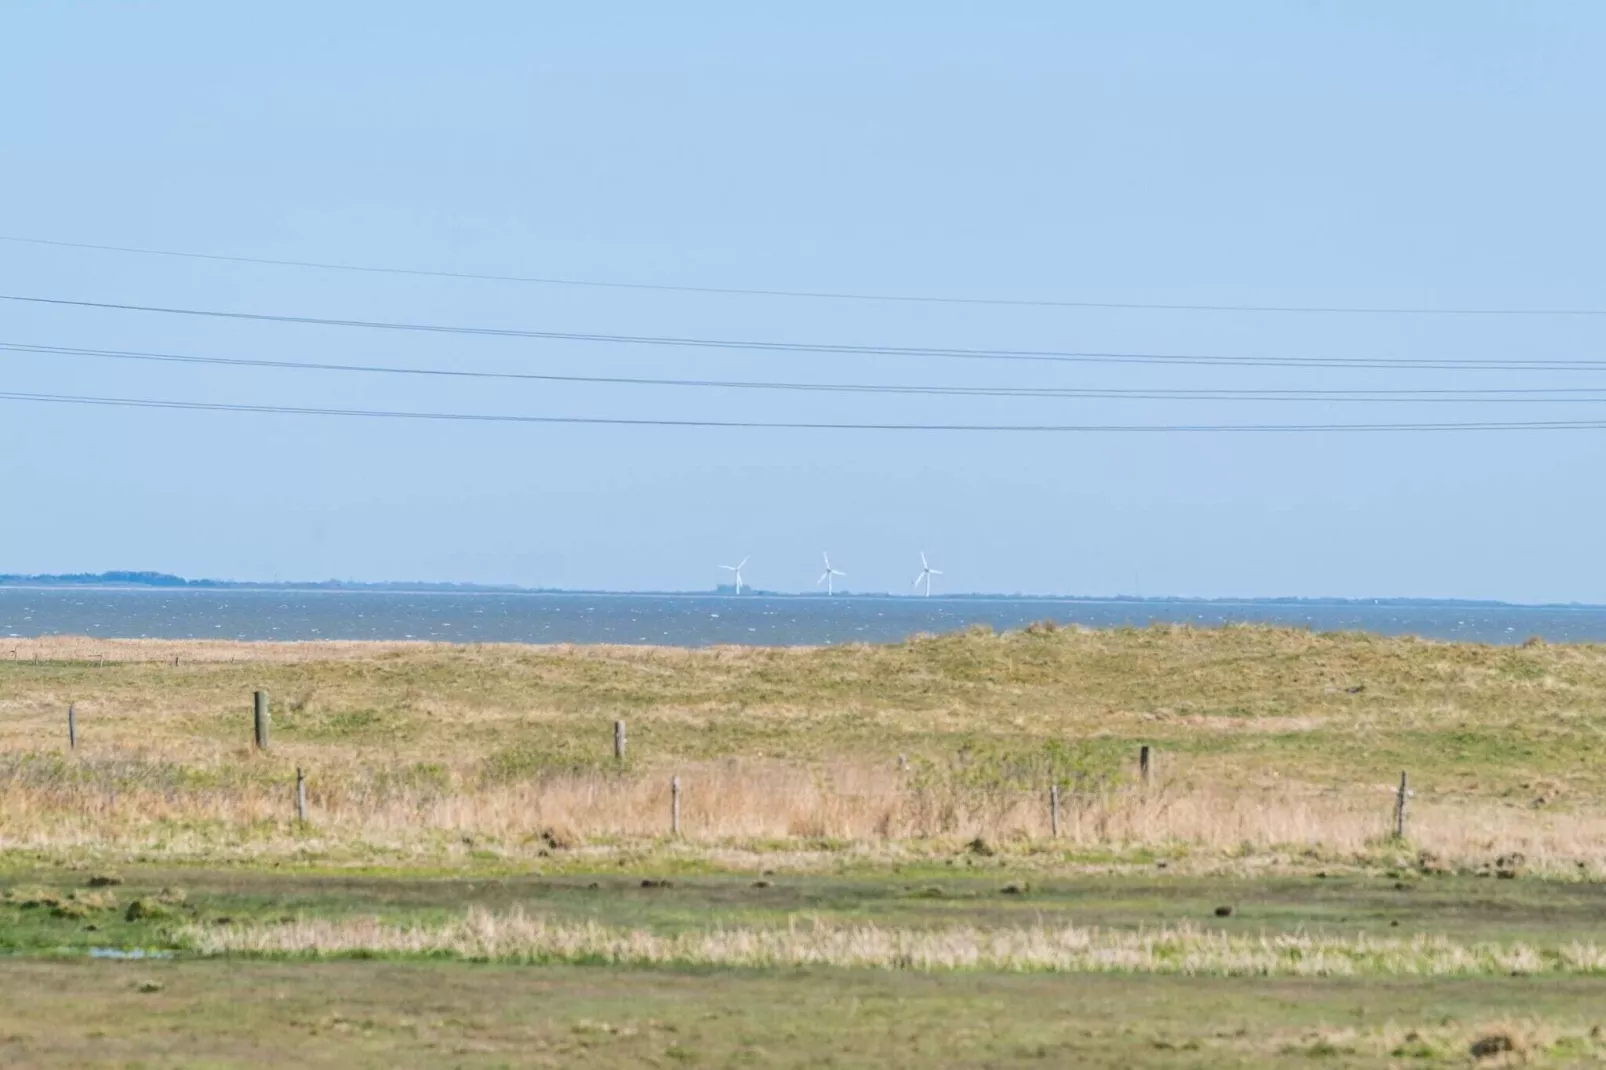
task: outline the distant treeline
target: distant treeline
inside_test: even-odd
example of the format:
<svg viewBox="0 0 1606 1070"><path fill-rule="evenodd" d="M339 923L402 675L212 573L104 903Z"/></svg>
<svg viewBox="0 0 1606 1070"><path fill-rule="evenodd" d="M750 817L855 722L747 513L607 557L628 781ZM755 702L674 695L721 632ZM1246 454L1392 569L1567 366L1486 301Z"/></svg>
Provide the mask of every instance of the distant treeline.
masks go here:
<svg viewBox="0 0 1606 1070"><path fill-rule="evenodd" d="M232 590L269 588L278 589L437 591L466 591L505 592L526 590L518 587L454 583L390 582L374 583L334 580L289 582L252 582L187 578L154 571L108 571L97 573L53 574L0 574L0 586L95 587L143 587Z"/></svg>

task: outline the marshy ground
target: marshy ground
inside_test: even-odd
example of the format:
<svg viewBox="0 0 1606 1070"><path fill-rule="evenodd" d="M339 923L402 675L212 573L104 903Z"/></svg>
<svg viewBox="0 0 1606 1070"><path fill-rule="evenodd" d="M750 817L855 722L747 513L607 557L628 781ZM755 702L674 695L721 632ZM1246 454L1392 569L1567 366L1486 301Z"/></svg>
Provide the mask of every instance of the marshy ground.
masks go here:
<svg viewBox="0 0 1606 1070"><path fill-rule="evenodd" d="M1579 1064L1606 1060L1606 647L1476 646L1263 629L1036 630L818 650L488 647L17 640L0 645L0 967L0 1063L23 1065L910 1065ZM271 747L252 748L250 702L256 688L273 695ZM1402 769L1412 775L1406 838L1392 839L1392 790ZM89 958L91 948L159 950L171 959ZM681 834L670 835L669 778L682 781ZM308 820L294 820L295 768L308 775ZM627 759L612 758L613 721L627 722ZM1062 793L1059 836L1050 829L1049 787ZM1149 782L1135 768L1139 746L1154 748ZM74 705L79 747L67 748L67 705Z"/></svg>

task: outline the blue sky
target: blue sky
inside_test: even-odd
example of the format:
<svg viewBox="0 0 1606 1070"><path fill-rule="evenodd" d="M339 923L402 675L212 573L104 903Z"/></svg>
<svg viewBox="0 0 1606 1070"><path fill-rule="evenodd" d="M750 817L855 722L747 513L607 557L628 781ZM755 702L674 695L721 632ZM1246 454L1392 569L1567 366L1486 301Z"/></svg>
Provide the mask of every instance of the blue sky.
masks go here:
<svg viewBox="0 0 1606 1070"><path fill-rule="evenodd" d="M0 234L238 255L671 284L1167 303L1509 307L1606 307L1606 151L1595 133L1606 97L1606 9L1592 3L1279 3L690 5L17 3L0 12L0 88L8 107L0 181ZM1599 486L1606 432L1011 436L474 425L0 404L0 572L156 568L193 576L456 580L606 588L703 588L722 580L716 566L751 553L748 581L774 590L811 588L826 548L854 590L906 590L926 549L951 590L1208 595L1408 595L1606 601ZM318 272L0 243L0 293L262 312L593 332L933 346L1438 359L1600 358L1606 318L1347 316L888 304L572 288ZM592 416L955 423L1309 423L1591 418L1606 405L1433 405L845 396L395 378L0 353L0 390L268 404ZM1606 374L1005 364L627 347L216 321L0 303L0 342L574 374L972 385L1249 388L1606 386Z"/></svg>

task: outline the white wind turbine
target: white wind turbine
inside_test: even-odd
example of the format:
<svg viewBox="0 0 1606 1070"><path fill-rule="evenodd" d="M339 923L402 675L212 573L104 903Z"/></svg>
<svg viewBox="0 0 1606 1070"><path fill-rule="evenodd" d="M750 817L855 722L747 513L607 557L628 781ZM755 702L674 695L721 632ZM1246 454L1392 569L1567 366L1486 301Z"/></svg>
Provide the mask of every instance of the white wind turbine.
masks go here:
<svg viewBox="0 0 1606 1070"><path fill-rule="evenodd" d="M739 596L742 590L742 570L746 565L750 559L750 555L743 558L739 564L735 565L722 565L719 567L734 574L735 593Z"/></svg>
<svg viewBox="0 0 1606 1070"><path fill-rule="evenodd" d="M923 550L920 555L922 568L920 574L914 582L914 587L917 591L923 581L925 585L925 596L930 598L932 591L932 577L943 574L941 570L936 570L929 565Z"/></svg>
<svg viewBox="0 0 1606 1070"><path fill-rule="evenodd" d="M822 583L826 584L828 597L834 595L834 578L838 576L846 576L845 572L833 568L829 560L828 553L822 553L825 570L817 581L817 586Z"/></svg>

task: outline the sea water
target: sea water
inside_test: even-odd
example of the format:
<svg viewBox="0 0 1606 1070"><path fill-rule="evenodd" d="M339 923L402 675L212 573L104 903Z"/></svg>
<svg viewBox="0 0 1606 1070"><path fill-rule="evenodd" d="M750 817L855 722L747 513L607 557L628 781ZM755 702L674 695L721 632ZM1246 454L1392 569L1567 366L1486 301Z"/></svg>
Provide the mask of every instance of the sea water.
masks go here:
<svg viewBox="0 0 1606 1070"><path fill-rule="evenodd" d="M1167 622L1209 627L1232 622L1259 622L1323 631L1348 630L1491 643L1516 643L1534 635L1553 642L1606 641L1606 607L1532 607L1459 603L1398 603L1214 602L965 598L503 593L418 593L349 591L0 588L0 638L63 635L128 638L263 640L425 640L449 642L807 645L896 641L921 632L941 633L978 625L1003 630L1044 619L1102 629Z"/></svg>

